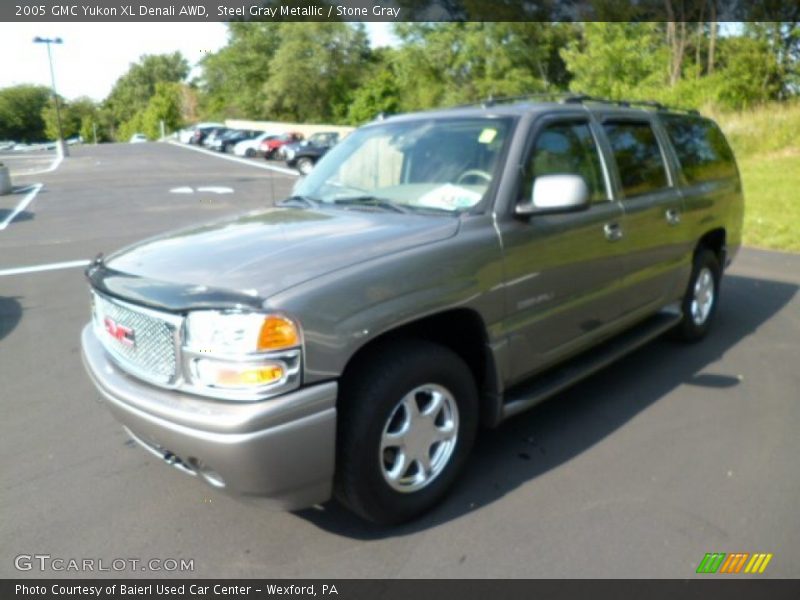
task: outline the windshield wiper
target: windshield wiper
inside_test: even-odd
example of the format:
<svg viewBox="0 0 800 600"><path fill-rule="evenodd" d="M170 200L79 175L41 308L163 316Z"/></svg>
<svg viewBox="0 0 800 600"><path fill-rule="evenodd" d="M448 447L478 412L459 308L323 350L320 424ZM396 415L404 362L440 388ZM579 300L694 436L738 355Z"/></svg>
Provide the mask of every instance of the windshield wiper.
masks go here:
<svg viewBox="0 0 800 600"><path fill-rule="evenodd" d="M313 199L307 196L294 195L288 198L282 200L276 203L276 206L283 207L289 207L294 205L301 204L307 207L312 208L319 206L319 201Z"/></svg>
<svg viewBox="0 0 800 600"><path fill-rule="evenodd" d="M407 208L389 199L368 195L363 196L341 197L333 200L334 204L343 205L359 205L382 208L401 213L406 213L410 212Z"/></svg>

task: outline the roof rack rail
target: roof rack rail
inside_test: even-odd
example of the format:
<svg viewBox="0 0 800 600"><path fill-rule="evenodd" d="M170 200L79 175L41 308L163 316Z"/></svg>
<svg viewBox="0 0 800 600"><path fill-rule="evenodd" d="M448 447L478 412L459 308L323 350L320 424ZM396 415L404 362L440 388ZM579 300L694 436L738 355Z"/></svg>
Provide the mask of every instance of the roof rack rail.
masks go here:
<svg viewBox="0 0 800 600"><path fill-rule="evenodd" d="M609 104L627 108L638 106L652 108L661 111L683 112L695 115L700 114L697 110L668 106L656 101L636 100L614 100L590 95L583 93L554 91L556 92L542 92L511 96L494 97L490 96L483 101L473 102L453 106L449 108L465 108L478 106L489 108L501 104L508 104L526 100L545 99L565 104L582 104L586 102Z"/></svg>
<svg viewBox="0 0 800 600"><path fill-rule="evenodd" d="M491 95L483 100L466 103L449 107L452 108L464 108L476 106L481 106L485 108L491 107L500 104L507 104L532 99L548 99L564 101L560 99L574 95L572 92L556 92L541 92L518 95L510 96L503 96L495 97Z"/></svg>
<svg viewBox="0 0 800 600"><path fill-rule="evenodd" d="M482 106L491 106L502 103L509 103L532 99L546 98L551 99L559 99L563 101L563 98L573 95L569 92L542 92L519 95L494 98L491 94L487 99L482 102Z"/></svg>
<svg viewBox="0 0 800 600"><path fill-rule="evenodd" d="M623 107L629 107L640 106L649 108L653 108L660 111L685 112L689 114L697 115L701 114L695 109L690 109L665 105L657 101L635 100L615 100L591 96L586 94L577 94L565 99L564 103L578 103L591 102L616 105Z"/></svg>

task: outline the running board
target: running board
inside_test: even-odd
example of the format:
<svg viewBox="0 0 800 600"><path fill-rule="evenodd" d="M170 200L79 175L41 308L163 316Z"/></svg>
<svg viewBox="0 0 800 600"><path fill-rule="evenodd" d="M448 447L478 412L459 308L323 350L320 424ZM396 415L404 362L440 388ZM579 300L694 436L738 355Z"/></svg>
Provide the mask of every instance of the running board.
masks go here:
<svg viewBox="0 0 800 600"><path fill-rule="evenodd" d="M506 398L503 407L502 420L520 413L524 411L603 368L625 355L657 337L679 323L683 316L679 310L670 308L656 314L630 329L590 349L558 367L552 369L526 383L515 386Z"/></svg>

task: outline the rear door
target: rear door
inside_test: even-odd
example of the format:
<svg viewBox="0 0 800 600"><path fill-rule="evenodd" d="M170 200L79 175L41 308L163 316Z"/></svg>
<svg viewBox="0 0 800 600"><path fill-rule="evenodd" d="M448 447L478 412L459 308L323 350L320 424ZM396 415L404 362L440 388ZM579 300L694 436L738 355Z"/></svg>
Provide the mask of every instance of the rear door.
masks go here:
<svg viewBox="0 0 800 600"><path fill-rule="evenodd" d="M683 203L682 196L674 180L673 169L668 167L670 158L666 150L666 141L650 115L632 116L616 114L602 118L602 129L606 139L616 173L618 189L625 215L623 219L624 239L622 245L627 255L626 271L623 283L626 293L622 304L623 318L634 318L668 302L682 275L682 269L686 262L686 251L683 232Z"/></svg>
<svg viewBox="0 0 800 600"><path fill-rule="evenodd" d="M672 114L661 114L659 118L675 153L676 161L680 168L679 176L684 200L685 241L688 253L692 252L697 240L715 226L726 226L727 242L735 246L739 238L743 206L738 171L733 154L723 134L713 121L696 115Z"/></svg>

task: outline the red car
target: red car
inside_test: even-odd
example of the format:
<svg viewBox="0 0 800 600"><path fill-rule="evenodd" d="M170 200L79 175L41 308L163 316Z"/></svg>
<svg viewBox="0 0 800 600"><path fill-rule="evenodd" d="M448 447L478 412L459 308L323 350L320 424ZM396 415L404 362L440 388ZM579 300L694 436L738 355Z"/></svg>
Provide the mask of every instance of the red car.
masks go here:
<svg viewBox="0 0 800 600"><path fill-rule="evenodd" d="M295 143L303 140L304 138L302 134L295 132L289 132L273 137L267 138L261 143L260 150L264 155L267 160L271 160L277 157L279 149L288 144Z"/></svg>

